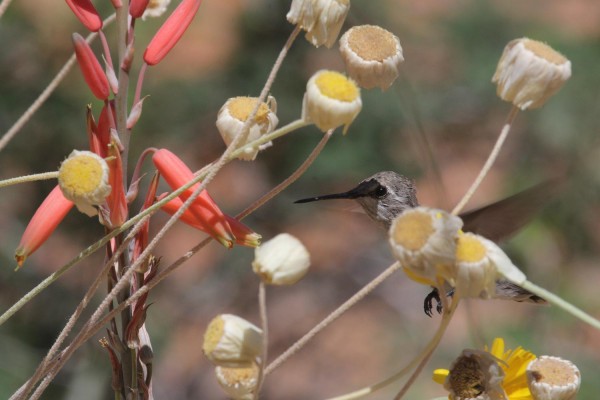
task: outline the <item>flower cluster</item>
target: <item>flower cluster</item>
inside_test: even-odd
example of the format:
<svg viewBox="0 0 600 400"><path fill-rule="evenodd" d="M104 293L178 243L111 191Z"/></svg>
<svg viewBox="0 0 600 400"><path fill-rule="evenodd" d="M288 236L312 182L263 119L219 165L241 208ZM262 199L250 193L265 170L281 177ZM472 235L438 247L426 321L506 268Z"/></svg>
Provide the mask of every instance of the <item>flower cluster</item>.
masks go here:
<svg viewBox="0 0 600 400"><path fill-rule="evenodd" d="M538 358L532 353L520 347L513 350L505 350L504 340L496 337L491 347L484 350L476 350L466 349L452 364L449 370L445 369L438 369L433 372L433 380L442 385L449 393L449 400L482 400L486 399L495 400L505 399L512 400L562 400L573 399L579 388L580 382L580 374L576 366L570 362L557 357L543 356Z"/></svg>

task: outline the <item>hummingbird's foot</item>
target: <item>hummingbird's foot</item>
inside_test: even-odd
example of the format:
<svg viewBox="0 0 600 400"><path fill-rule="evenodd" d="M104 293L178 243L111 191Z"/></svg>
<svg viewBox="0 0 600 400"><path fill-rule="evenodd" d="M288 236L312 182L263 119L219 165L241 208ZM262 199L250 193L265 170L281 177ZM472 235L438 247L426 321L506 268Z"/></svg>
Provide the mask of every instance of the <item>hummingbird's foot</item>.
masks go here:
<svg viewBox="0 0 600 400"><path fill-rule="evenodd" d="M432 314L433 306L433 299L436 303L436 310L440 315L443 310L442 302L437 289L433 288L431 292L427 295L424 301L424 311L427 316L432 317L433 313ZM446 294L447 297L452 297L454 294L454 289L450 289Z"/></svg>
<svg viewBox="0 0 600 400"><path fill-rule="evenodd" d="M441 299L438 290L434 288L426 297L424 301L424 310L425 314L431 318L433 315L432 311L433 309L433 299L436 303L436 310L440 315L443 309Z"/></svg>

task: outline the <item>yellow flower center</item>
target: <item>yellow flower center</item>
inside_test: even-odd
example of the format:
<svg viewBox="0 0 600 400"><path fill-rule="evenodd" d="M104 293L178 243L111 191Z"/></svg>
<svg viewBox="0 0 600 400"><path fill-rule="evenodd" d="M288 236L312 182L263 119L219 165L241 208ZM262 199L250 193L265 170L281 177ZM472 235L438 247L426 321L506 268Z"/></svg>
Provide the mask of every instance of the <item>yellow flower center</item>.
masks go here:
<svg viewBox="0 0 600 400"><path fill-rule="evenodd" d="M456 250L456 262L462 262L473 263L481 261L485 256L487 252L485 247L481 241L474 236L464 234L460 234L458 240Z"/></svg>
<svg viewBox="0 0 600 400"><path fill-rule="evenodd" d="M228 384L232 386L237 385L241 385L249 383L253 380L257 379L258 373L258 368L256 364L253 364L249 367L231 368L225 367L221 367L219 372L224 381Z"/></svg>
<svg viewBox="0 0 600 400"><path fill-rule="evenodd" d="M350 80L342 74L334 71L324 71L314 80L321 94L327 97L344 102L352 102L356 100L359 95L358 87Z"/></svg>
<svg viewBox="0 0 600 400"><path fill-rule="evenodd" d="M237 97L230 102L228 106L229 113L235 118L243 122L246 121L255 107L258 99L250 97ZM256 115L254 119L258 124L263 124L268 122L268 115L270 110L266 103L262 102L259 107Z"/></svg>
<svg viewBox="0 0 600 400"><path fill-rule="evenodd" d="M352 30L348 40L349 46L358 56L367 61L376 61L381 62L387 58L394 56L397 53L396 42L393 35L389 32L377 26L367 25L356 27Z"/></svg>
<svg viewBox="0 0 600 400"><path fill-rule="evenodd" d="M422 249L426 244L428 240L435 230L431 216L422 212L409 212L400 216L394 226L395 228L392 237L397 244L411 251L417 251Z"/></svg>
<svg viewBox="0 0 600 400"><path fill-rule="evenodd" d="M215 317L211 322L207 328L204 337L203 346L203 350L205 354L211 354L218 345L224 333L225 325L225 320L221 317Z"/></svg>
<svg viewBox="0 0 600 400"><path fill-rule="evenodd" d="M80 197L92 194L98 187L102 185L104 170L101 161L91 155L85 154L79 154L79 155L66 159L61 165L58 178L61 185L61 189L67 191L75 197Z"/></svg>
<svg viewBox="0 0 600 400"><path fill-rule="evenodd" d="M522 42L525 47L536 55L556 65L561 65L568 61L564 56L556 51L546 44L541 42L529 39L526 39Z"/></svg>

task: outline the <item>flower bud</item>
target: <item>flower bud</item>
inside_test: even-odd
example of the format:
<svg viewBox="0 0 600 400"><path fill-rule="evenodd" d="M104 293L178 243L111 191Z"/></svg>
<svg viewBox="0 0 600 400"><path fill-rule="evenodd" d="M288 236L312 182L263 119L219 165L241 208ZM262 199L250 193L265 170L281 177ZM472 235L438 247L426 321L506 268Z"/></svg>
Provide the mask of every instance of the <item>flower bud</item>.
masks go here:
<svg viewBox="0 0 600 400"><path fill-rule="evenodd" d="M360 90L353 81L342 74L334 71L321 70L316 73L309 79L303 102L302 118L306 121L313 122L320 130L325 131L344 125L343 133L345 134L348 128L360 111L362 107L362 103L360 95Z"/></svg>
<svg viewBox="0 0 600 400"><path fill-rule="evenodd" d="M581 376L577 367L571 362L558 357L548 356L541 356L528 365L527 370L527 378L530 390L534 400L574 400L579 389L581 381Z"/></svg>
<svg viewBox="0 0 600 400"><path fill-rule="evenodd" d="M252 263L254 272L267 284L280 285L290 285L295 283L301 279L307 272L310 265L310 255L302 243L295 237L286 233L278 235L255 249L255 257Z"/></svg>
<svg viewBox="0 0 600 400"><path fill-rule="evenodd" d="M324 44L326 47L331 48L336 40L349 10L350 4L350 0L293 0L289 11L286 17L289 22L300 26L306 33L306 39L317 47Z"/></svg>
<svg viewBox="0 0 600 400"><path fill-rule="evenodd" d="M458 233L462 226L462 222L459 218L441 210L417 207L403 212L393 221L389 231L389 238L393 254L402 265L405 271L410 278L420 283L436 286L440 277L446 280L450 278L448 267L454 263L457 237Z"/></svg>
<svg viewBox="0 0 600 400"><path fill-rule="evenodd" d="M399 74L399 66L404 61L402 49L399 39L390 32L378 26L367 25L353 27L344 33L340 39L340 51L346 66L346 70L351 78L357 82L359 86L367 89L378 87L384 90L390 87Z"/></svg>
<svg viewBox="0 0 600 400"><path fill-rule="evenodd" d="M77 61L83 75L84 79L94 95L96 97L101 100L106 100L110 94L110 90L108 80L101 66L89 45L81 35L74 33L72 37Z"/></svg>
<svg viewBox="0 0 600 400"><path fill-rule="evenodd" d="M39 248L49 237L73 206L73 202L66 199L62 193L60 187L56 186L50 193L38 208L26 228L21 239L18 247L15 252L15 257L18 267L21 267L27 257Z"/></svg>
<svg viewBox="0 0 600 400"><path fill-rule="evenodd" d="M97 11L90 0L66 0L67 5L68 5L76 16L85 27L92 32L96 32L102 28L103 24L102 20L99 15Z"/></svg>
<svg viewBox="0 0 600 400"><path fill-rule="evenodd" d="M80 211L90 216L97 215L97 210L94 206L102 205L111 191L109 183L109 168L105 160L93 153L88 151L80 151L74 150L65 161L63 161L59 170L58 183L65 198L72 201Z"/></svg>
<svg viewBox="0 0 600 400"><path fill-rule="evenodd" d="M145 51L143 57L144 61L149 65L154 65L159 63L177 43L192 21L200 5L201 0L182 0L182 1L160 28L150 42Z"/></svg>
<svg viewBox="0 0 600 400"><path fill-rule="evenodd" d="M228 100L221 108L218 114L216 125L226 145L229 145L241 131L244 124L256 106L258 98L248 97L236 97ZM276 103L271 96L268 103L261 103L251 125L245 142L239 144L239 148L257 139L264 135L273 131L278 123L278 119L276 115ZM262 145L244 149L244 151L238 158L245 160L254 160L259 151L271 146L273 142L268 142Z"/></svg>
<svg viewBox="0 0 600 400"><path fill-rule="evenodd" d="M210 323L205 332L203 346L203 350L208 359L216 365L228 367L249 367L262 353L263 348L262 339L262 330L246 320L234 315L228 314L221 314L213 319Z"/></svg>
<svg viewBox="0 0 600 400"><path fill-rule="evenodd" d="M548 99L557 92L571 75L571 64L569 60L544 43L525 38L520 38L507 43L491 82L497 83L497 95L504 100L512 103L522 110L541 107Z"/></svg>

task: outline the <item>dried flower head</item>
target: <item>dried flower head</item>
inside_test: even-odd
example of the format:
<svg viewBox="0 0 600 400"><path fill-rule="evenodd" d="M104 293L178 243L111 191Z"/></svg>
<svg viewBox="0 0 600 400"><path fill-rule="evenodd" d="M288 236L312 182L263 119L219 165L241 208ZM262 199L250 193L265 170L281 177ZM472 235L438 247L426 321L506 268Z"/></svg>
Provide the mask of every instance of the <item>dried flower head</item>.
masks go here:
<svg viewBox="0 0 600 400"><path fill-rule="evenodd" d="M306 32L306 39L317 47L323 44L330 49L335 43L350 7L350 0L293 0L290 9L286 17L289 22L293 24L298 25Z"/></svg>
<svg viewBox="0 0 600 400"><path fill-rule="evenodd" d="M450 399L475 399L480 400L493 399L528 400L532 399L527 383L525 371L528 365L536 358L534 354L519 347L514 350L505 350L503 338L496 338L489 350L486 345L485 351L471 350L464 350L461 356L456 359L450 371L446 369L438 369L434 371L433 379L438 383L443 385L450 393Z"/></svg>
<svg viewBox="0 0 600 400"><path fill-rule="evenodd" d="M569 60L546 44L526 38L520 38L507 43L491 82L497 83L497 95L505 101L511 102L522 110L541 107L548 99L557 92L571 75L571 64Z"/></svg>
<svg viewBox="0 0 600 400"><path fill-rule="evenodd" d="M226 145L229 145L241 131L244 124L256 106L259 98L249 97L236 97L228 100L221 108L218 114L216 125ZM249 143L274 130L278 123L278 119L276 115L276 102L274 98L270 97L267 103L263 102L259 105L258 110L251 125L245 142L238 145L241 147ZM262 145L245 148L244 151L238 158L245 160L254 160L259 151L271 146L273 142L269 142Z"/></svg>
<svg viewBox="0 0 600 400"><path fill-rule="evenodd" d="M142 20L145 20L147 18L156 18L162 16L166 11L171 0L150 0L142 16Z"/></svg>
<svg viewBox="0 0 600 400"><path fill-rule="evenodd" d="M574 400L579 389L581 381L581 376L577 367L571 362L558 357L548 356L541 356L527 366L527 379L529 384L529 388L535 400Z"/></svg>
<svg viewBox="0 0 600 400"><path fill-rule="evenodd" d="M255 249L255 257L252 263L254 272L259 275L264 282L268 284L279 285L290 285L295 283L301 279L307 272L310 265L310 255L302 243L295 237L286 233L278 235Z"/></svg>
<svg viewBox="0 0 600 400"><path fill-rule="evenodd" d="M249 400L253 399L253 392L258 382L259 369L255 362L252 365L248 367L233 368L218 366L215 369L217 380L220 385L229 397L235 400Z"/></svg>
<svg viewBox="0 0 600 400"><path fill-rule="evenodd" d="M389 230L389 236L393 254L402 265L408 276L417 282L429 285L438 285L438 278L447 279L447 266L453 264L455 255L457 235L462 226L462 222L459 218L441 210L420 207L416 207L405 211L395 218Z"/></svg>
<svg viewBox="0 0 600 400"><path fill-rule="evenodd" d="M230 314L221 314L213 319L210 323L205 332L203 346L203 350L208 359L216 365L228 367L247 367L257 359L262 352L262 330L244 319Z"/></svg>
<svg viewBox="0 0 600 400"><path fill-rule="evenodd" d="M360 95L360 90L353 81L342 74L334 71L320 70L309 79L306 92L304 96L302 115L303 119L314 123L320 130L325 131L344 125L344 135L348 128L360 111L362 107L362 103Z"/></svg>
<svg viewBox="0 0 600 400"><path fill-rule="evenodd" d="M496 290L496 279L505 278L511 282L521 285L526 279L525 275L517 268L500 248L493 242L481 236L470 233L460 233L456 248L456 260L451 273L450 283L454 286L458 295L462 297L478 297L486 299L494 297Z"/></svg>
<svg viewBox="0 0 600 400"><path fill-rule="evenodd" d="M345 63L349 76L357 82L359 86L367 89L379 87L383 90L389 88L398 76L400 64L404 61L402 48L399 39L390 32L378 26L367 25L353 27L344 33L340 39L340 51Z"/></svg>
<svg viewBox="0 0 600 400"><path fill-rule="evenodd" d="M506 396L501 384L504 377L504 372L498 363L495 357L484 351L466 349L453 363L443 387L450 392L449 399L474 399L505 400Z"/></svg>
<svg viewBox="0 0 600 400"><path fill-rule="evenodd" d="M109 169L106 161L94 153L87 151L80 151L74 150L64 162L60 165L58 180L61 190L65 198L72 201L80 211L90 216L98 215L95 207L104 203L106 198L111 192L111 188L108 182L109 176Z"/></svg>

